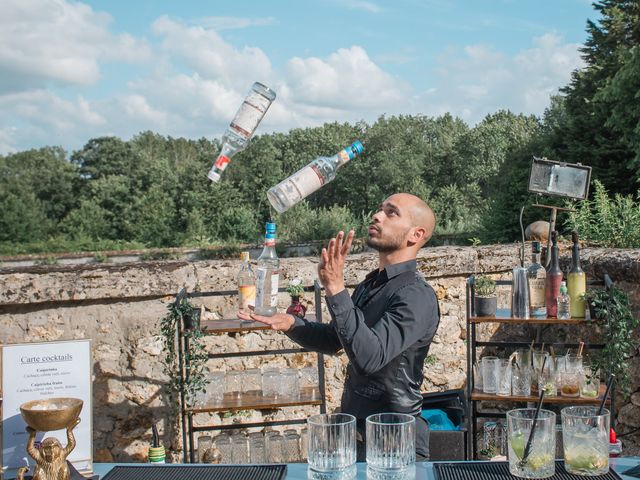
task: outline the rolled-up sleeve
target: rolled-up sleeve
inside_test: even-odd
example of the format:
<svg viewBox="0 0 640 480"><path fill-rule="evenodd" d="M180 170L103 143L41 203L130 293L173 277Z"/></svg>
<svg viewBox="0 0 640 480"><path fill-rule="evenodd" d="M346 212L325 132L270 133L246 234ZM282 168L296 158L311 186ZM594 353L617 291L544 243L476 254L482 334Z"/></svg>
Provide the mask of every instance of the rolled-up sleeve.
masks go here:
<svg viewBox="0 0 640 480"><path fill-rule="evenodd" d="M366 375L374 373L383 367L418 340L428 335L433 336L437 328L439 315L437 301L433 290L424 283L417 282L400 288L390 299L387 308L379 320L372 323L371 327L367 326L363 313L353 302L345 290L331 297L326 298L338 338L354 367Z"/></svg>

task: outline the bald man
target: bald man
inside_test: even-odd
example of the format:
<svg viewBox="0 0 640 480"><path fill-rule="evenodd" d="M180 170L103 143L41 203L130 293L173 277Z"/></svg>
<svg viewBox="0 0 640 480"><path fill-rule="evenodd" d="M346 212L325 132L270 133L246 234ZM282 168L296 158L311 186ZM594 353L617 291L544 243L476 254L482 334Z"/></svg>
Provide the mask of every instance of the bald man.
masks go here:
<svg viewBox="0 0 640 480"><path fill-rule="evenodd" d="M417 270L416 256L419 249L426 244L435 229L435 217L430 207L418 197L402 193L387 198L372 217L368 230L367 244L379 253L379 267L367 275L350 296L344 286L344 264L355 234L352 230L345 237L342 231L322 251L318 269L319 278L326 292L326 299L332 320L327 324L320 324L284 314L265 317L246 312L238 312L239 319L259 321L287 334L291 339L308 349L327 354L335 354L343 349L349 359L340 410L357 418L358 441L358 461L365 461L365 418L372 414L390 412L410 414L416 417L416 460L428 461L428 425L421 416L422 398L420 387L423 381L423 365L439 323L438 303L434 292Z"/></svg>

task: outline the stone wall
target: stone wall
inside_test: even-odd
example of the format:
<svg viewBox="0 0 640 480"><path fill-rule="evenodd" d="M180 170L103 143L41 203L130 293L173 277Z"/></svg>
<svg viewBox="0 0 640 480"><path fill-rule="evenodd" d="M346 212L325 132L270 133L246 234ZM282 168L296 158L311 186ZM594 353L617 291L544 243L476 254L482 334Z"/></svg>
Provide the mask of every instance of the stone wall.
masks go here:
<svg viewBox="0 0 640 480"><path fill-rule="evenodd" d="M119 264L98 264L0 269L0 343L17 343L88 338L92 340L94 383L94 456L96 461L138 461L144 459L151 436L151 421L157 421L165 444L176 452L181 450L181 437L174 429L163 387L168 380L162 364L162 339L159 334L159 322L176 292L183 287L191 291L232 290L239 262L234 260L198 261L172 261ZM424 391L439 391L464 387L466 380L465 280L472 273L487 272L508 280L512 266L517 264L518 244L476 247L442 247L423 249L418 258L419 267L435 290L440 303L441 322L425 366ZM605 271L630 294L634 305L640 305L640 250L584 249L583 266L589 275L600 275ZM272 332L254 332L246 334L211 336L205 340L211 349L220 352L291 346L286 337ZM257 367L266 363L298 367L313 363L315 356L311 354L248 357L211 361L211 368L235 369ZM289 408L282 410L196 417L195 423L209 422L220 424L251 420L295 418L318 410L314 408ZM634 371L633 395L629 401L619 404L619 433L631 432L640 426L640 361L636 355L631 365ZM340 403L346 356L325 357L328 408L332 410ZM305 285L311 285L316 277L317 258L282 259L282 285L299 276ZM377 265L377 257L373 252L350 255L346 268L346 283L354 285ZM235 298L206 297L197 301L204 305L208 315L216 318L228 316L234 311ZM640 454L640 435L632 433L625 437L626 453ZM280 307L288 305L288 295L281 294ZM566 266L569 259L568 250L563 250L562 261ZM489 337L496 334L496 327L483 332ZM307 294L306 301L311 304L313 295ZM502 303L506 302L507 292L503 290Z"/></svg>

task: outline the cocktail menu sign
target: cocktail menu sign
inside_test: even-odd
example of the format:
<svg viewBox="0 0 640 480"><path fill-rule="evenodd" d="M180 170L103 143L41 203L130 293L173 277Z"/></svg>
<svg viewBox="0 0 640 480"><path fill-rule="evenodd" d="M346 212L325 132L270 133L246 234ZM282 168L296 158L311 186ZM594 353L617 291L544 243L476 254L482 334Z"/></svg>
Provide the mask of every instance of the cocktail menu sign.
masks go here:
<svg viewBox="0 0 640 480"><path fill-rule="evenodd" d="M39 343L5 345L1 346L2 356L2 464L8 476L14 476L17 468L29 465L31 474L33 473L34 461L26 451L28 436L25 423L20 412L20 405L31 400L43 400L59 397L74 397L83 401L79 424L73 430L76 442L76 447L67 458L79 472L92 472L92 425L91 340L85 340ZM57 438L64 447L67 443L67 434L66 429L48 432L37 432L36 441L51 437Z"/></svg>

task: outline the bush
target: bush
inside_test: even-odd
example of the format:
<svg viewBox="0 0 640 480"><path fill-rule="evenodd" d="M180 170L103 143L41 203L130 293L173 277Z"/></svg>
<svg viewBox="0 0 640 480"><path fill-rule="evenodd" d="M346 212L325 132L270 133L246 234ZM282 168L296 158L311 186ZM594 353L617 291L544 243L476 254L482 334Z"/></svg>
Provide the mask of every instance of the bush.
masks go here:
<svg viewBox="0 0 640 480"><path fill-rule="evenodd" d="M347 232L352 229L358 234L362 232L362 225L365 218L357 219L346 207L335 205L329 208L312 209L307 202L303 201L286 212L277 219L278 231L283 232L279 240L289 242L303 242L311 240L325 240L334 237L340 230Z"/></svg>
<svg viewBox="0 0 640 480"><path fill-rule="evenodd" d="M636 197L635 202L631 195L625 196L616 193L611 199L601 181L594 180L595 192L592 200L584 200L575 212L570 212L568 222L571 229L579 232L582 239L590 243L609 248L640 248L640 192Z"/></svg>

